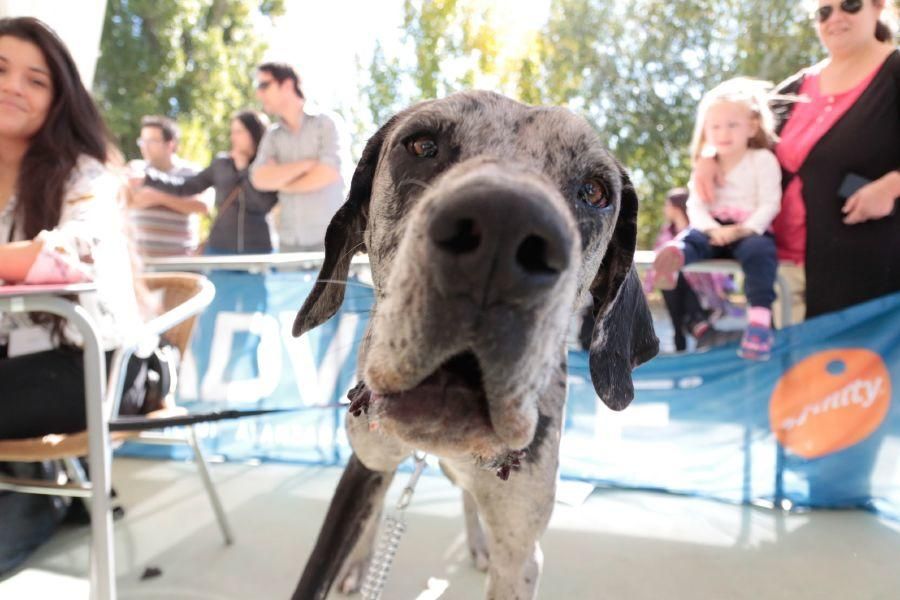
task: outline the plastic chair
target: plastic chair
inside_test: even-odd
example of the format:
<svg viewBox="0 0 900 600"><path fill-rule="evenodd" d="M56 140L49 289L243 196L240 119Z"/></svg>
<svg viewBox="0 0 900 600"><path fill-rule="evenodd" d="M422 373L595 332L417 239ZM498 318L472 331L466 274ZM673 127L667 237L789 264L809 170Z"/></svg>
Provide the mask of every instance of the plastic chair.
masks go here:
<svg viewBox="0 0 900 600"><path fill-rule="evenodd" d="M37 462L52 460L62 461L69 480L60 482L40 481L0 477L0 489L19 492L78 497L89 503L93 496L92 486L78 459L88 454L89 441L95 432L83 431L69 434L51 434L36 438L8 440L0 440L0 461ZM161 294L161 314L147 322L141 336L141 346L148 345L155 347L159 336L163 336L185 355L198 314L210 304L215 294L214 286L204 276L188 273L149 273L142 276L142 281L150 291ZM146 432L104 431L114 446L128 440L153 442L189 444L226 544L232 544L233 536L216 490L209 475L207 464L193 427L189 426L188 435L181 438L164 438ZM115 420L124 384L125 365L138 348L137 346L117 349L112 358L109 377L108 395L104 403L110 422ZM113 554L110 550L106 558L107 564L100 565L92 552L92 583L95 579L94 573L105 573L100 579L112 577ZM150 418L168 417L186 413L183 408L173 406L145 415ZM110 597L115 597L114 584Z"/></svg>

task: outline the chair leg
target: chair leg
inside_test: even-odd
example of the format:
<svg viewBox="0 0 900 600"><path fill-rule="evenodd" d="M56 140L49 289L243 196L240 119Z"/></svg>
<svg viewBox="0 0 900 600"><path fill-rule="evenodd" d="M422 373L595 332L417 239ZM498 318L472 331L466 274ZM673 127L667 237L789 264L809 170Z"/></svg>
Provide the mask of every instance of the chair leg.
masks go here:
<svg viewBox="0 0 900 600"><path fill-rule="evenodd" d="M67 476L73 481L79 484L84 485L88 484L88 477L79 459L75 457L67 457L62 459ZM84 497L82 501L88 514L91 514L91 507L92 499L89 497Z"/></svg>
<svg viewBox="0 0 900 600"><path fill-rule="evenodd" d="M233 542L233 536L230 525L222 506L219 496L210 476L207 463L201 447L198 440L194 426L189 426L190 433L189 442L193 450L194 455L194 459L216 517L226 545L231 545Z"/></svg>

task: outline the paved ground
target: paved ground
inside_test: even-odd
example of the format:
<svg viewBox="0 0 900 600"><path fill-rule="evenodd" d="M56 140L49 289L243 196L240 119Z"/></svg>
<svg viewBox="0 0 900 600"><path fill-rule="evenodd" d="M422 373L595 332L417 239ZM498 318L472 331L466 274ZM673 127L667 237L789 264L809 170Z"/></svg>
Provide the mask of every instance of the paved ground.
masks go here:
<svg viewBox="0 0 900 600"><path fill-rule="evenodd" d="M900 580L895 558L900 556L900 524L882 521L868 513L832 511L790 515L696 499L629 491L597 490L581 504L578 487L564 486L560 494L574 505L557 504L551 526L543 540L545 564L540 599L774 599L797 600L897 598ZM120 599L288 599L313 542L339 473L336 469L278 465L213 465L213 471L238 539L233 547L224 547L192 464L119 459L114 462L114 481L128 515L114 526ZM424 476L408 514L409 525L383 596L384 600L441 598L447 600L480 598L484 576L470 567L462 531L459 495L440 475ZM86 598L88 528L64 529L26 564L25 568L0 583L0 599ZM140 580L147 566L161 569L159 578ZM395 499L406 477L399 476L390 495Z"/></svg>

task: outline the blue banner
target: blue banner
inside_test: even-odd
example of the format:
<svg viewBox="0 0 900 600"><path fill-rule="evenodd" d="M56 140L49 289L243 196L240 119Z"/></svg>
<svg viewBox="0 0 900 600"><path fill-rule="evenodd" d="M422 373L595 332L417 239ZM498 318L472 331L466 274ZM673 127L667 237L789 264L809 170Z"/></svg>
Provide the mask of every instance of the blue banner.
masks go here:
<svg viewBox="0 0 900 600"><path fill-rule="evenodd" d="M585 352L570 351L569 392L561 457L561 476L614 486L651 489L738 502L786 503L798 507L862 506L900 520L900 410L895 382L900 381L900 293L779 331L771 360L753 363L736 357L734 344L697 353L660 356L635 371L636 400L621 414L608 410L593 392ZM257 275L239 272L217 272L211 276L218 293L212 306L200 317L190 354L185 358L179 385L180 403L195 411L229 408L300 408L297 412L199 426L208 449L229 459L262 459L336 464L350 452L343 430L344 408L333 408L355 382L356 344L364 332L373 296L370 288L356 279L348 282L347 297L340 312L326 324L295 340L290 334L293 318L315 281L313 272L279 272ZM156 449L129 447L128 453L152 454Z"/></svg>

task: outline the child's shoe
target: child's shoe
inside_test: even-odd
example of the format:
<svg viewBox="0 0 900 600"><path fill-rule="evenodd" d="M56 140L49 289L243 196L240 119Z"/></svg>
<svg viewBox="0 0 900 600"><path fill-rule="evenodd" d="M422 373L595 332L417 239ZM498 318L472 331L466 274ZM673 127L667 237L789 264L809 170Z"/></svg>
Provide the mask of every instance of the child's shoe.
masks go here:
<svg viewBox="0 0 900 600"><path fill-rule="evenodd" d="M737 331L725 331L717 329L707 321L702 321L692 327L692 334L695 338L696 342L696 346L697 350L729 344L738 341L741 337L741 332Z"/></svg>
<svg viewBox="0 0 900 600"><path fill-rule="evenodd" d="M765 325L750 323L744 333L739 347L737 353L740 357L748 360L765 361L770 358L774 339L774 335L771 328Z"/></svg>
<svg viewBox="0 0 900 600"><path fill-rule="evenodd" d="M664 245L657 253L653 265L655 276L655 284L658 289L663 290L670 290L676 287L679 272L684 265L685 260L683 252L676 245Z"/></svg>

